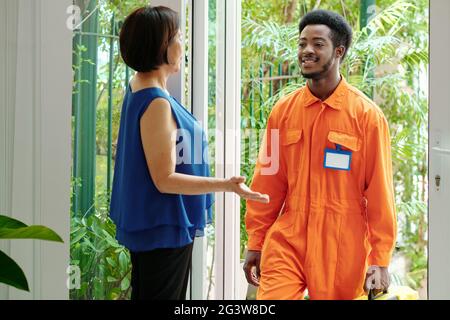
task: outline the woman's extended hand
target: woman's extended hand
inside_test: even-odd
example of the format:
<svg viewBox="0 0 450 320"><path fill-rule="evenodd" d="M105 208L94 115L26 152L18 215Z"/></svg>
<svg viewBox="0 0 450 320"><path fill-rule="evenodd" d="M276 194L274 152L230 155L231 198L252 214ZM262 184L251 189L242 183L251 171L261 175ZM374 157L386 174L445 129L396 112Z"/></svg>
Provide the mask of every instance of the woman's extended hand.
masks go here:
<svg viewBox="0 0 450 320"><path fill-rule="evenodd" d="M269 203L270 201L269 195L265 194L260 194L262 193L252 191L244 182L246 181L245 177L240 176L236 176L229 179L228 178L229 191L234 192L242 198L263 203Z"/></svg>

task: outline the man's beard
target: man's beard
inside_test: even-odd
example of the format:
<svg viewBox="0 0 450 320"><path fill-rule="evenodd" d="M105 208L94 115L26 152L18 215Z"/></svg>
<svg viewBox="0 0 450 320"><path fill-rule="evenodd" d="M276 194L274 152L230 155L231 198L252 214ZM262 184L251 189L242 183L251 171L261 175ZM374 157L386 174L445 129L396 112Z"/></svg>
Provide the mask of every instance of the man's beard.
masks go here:
<svg viewBox="0 0 450 320"><path fill-rule="evenodd" d="M301 71L302 76L307 79L318 80L324 78L326 74L329 70L332 64L333 58L334 57L330 57L330 58L326 64L323 67L321 71L310 73L303 73L305 72Z"/></svg>

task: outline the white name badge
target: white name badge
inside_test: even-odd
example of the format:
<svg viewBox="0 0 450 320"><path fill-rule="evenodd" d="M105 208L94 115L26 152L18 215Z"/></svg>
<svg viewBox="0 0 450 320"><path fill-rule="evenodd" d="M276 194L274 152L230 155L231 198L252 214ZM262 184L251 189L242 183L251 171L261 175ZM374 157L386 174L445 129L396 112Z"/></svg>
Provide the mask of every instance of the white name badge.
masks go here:
<svg viewBox="0 0 450 320"><path fill-rule="evenodd" d="M328 168L338 170L350 170L351 158L352 152L350 151L344 151L340 149L340 146L338 146L338 149L325 149L324 166L324 168Z"/></svg>

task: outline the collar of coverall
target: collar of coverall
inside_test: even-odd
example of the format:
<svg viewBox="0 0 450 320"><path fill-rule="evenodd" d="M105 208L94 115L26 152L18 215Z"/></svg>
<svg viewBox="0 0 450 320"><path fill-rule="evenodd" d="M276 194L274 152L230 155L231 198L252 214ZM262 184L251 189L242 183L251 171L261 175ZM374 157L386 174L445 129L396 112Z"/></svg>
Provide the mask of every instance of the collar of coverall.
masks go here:
<svg viewBox="0 0 450 320"><path fill-rule="evenodd" d="M336 110L340 110L342 107L342 102L344 101L344 97L348 89L348 84L344 77L341 74L341 80L337 87L334 91L323 103ZM309 88L307 83L303 92L303 96L304 106L307 107L311 106L315 104L315 102L320 101L320 99L313 95Z"/></svg>

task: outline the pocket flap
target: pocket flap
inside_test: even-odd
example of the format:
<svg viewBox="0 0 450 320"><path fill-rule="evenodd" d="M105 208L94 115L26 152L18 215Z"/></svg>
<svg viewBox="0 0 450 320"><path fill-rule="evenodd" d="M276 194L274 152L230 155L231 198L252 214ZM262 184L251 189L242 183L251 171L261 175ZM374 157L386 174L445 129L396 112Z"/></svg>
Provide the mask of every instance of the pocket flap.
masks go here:
<svg viewBox="0 0 450 320"><path fill-rule="evenodd" d="M338 144L347 148L353 151L359 151L359 150L361 146L361 139L357 136L350 134L345 133L336 131L329 131L328 138L329 141Z"/></svg>
<svg viewBox="0 0 450 320"><path fill-rule="evenodd" d="M281 145L288 145L296 143L301 139L303 131L302 129L287 129L281 136Z"/></svg>

